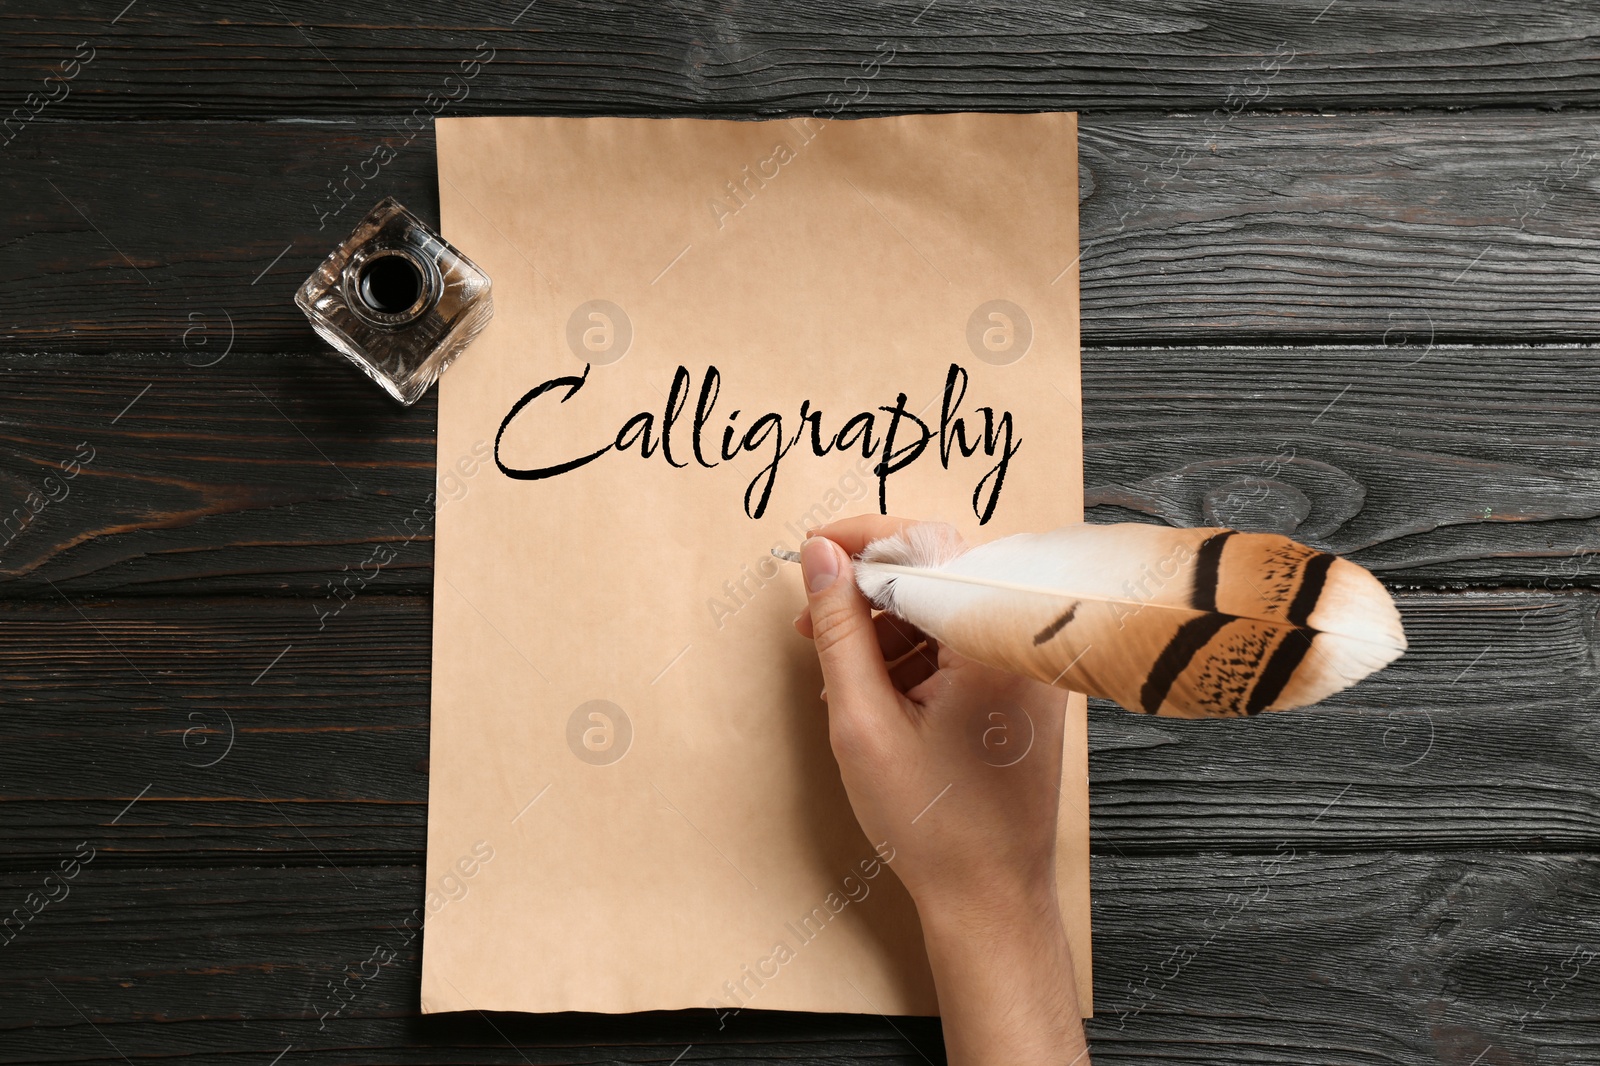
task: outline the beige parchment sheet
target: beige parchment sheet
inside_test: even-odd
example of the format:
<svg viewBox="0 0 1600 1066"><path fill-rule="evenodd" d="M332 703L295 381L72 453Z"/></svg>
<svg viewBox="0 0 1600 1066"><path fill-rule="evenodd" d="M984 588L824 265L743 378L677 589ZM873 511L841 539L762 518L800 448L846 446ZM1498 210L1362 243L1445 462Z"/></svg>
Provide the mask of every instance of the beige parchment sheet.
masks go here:
<svg viewBox="0 0 1600 1066"><path fill-rule="evenodd" d="M875 457L812 454L805 440L781 461L763 518L745 514L745 491L770 454L716 455L733 409L740 434L767 411L793 436L803 399L821 411L824 436L903 393L936 434L921 457L888 479L889 513L950 521L981 540L1082 519L1076 116L962 114L849 120L734 121L460 117L436 123L443 233L491 275L497 317L440 382L429 809L422 1010L619 1011L708 1007L930 1016L938 1010L913 904L892 873L856 825L830 751L815 653L789 624L804 602L798 568L769 558L824 520L878 509ZM1060 818L1060 894L1086 1012L1091 1001L1085 701L1070 702ZM980 405L1011 412L1019 442L992 520L979 529L973 488L997 457L938 459L941 397L952 361L971 375L959 415L981 437ZM681 469L634 446L546 480L512 480L487 459L510 408L539 383L585 372L585 380L534 399L506 428L498 454L514 470L550 466L606 447L633 414L652 411L658 437L676 367L693 375L672 444ZM709 365L722 381L702 437L709 470L688 453L697 396ZM937 830L938 805L902 835Z"/></svg>

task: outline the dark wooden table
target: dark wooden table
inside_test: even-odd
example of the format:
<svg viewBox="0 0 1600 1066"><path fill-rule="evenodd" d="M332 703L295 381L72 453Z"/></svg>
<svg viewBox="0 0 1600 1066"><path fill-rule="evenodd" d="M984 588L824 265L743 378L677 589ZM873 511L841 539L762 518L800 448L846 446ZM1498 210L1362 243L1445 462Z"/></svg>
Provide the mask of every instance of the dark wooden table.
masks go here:
<svg viewBox="0 0 1600 1066"><path fill-rule="evenodd" d="M756 5L461 0L432 10L291 0L3 0L0 30L0 625L0 917L0 1060L7 1062L896 1062L940 1059L936 1023L747 1012L720 1029L709 1011L630 1016L417 1016L419 947L399 930L423 900L432 545L401 525L433 488L434 404L403 411L323 349L290 299L295 286L361 212L385 194L437 218L431 117L465 59L493 51L443 113L783 116L822 107L885 41L896 50L851 112L1081 110L1081 195L1085 414L1091 518L1278 528L1371 566L1400 598L1413 650L1391 670L1311 712L1200 725L1091 710L1097 1061L1187 1063L1600 1063L1600 596L1600 13L1592 3L1299 3L1050 4L977 0ZM330 586L383 542L399 555L360 599L319 630ZM353 995L332 988L382 946L399 955Z"/></svg>

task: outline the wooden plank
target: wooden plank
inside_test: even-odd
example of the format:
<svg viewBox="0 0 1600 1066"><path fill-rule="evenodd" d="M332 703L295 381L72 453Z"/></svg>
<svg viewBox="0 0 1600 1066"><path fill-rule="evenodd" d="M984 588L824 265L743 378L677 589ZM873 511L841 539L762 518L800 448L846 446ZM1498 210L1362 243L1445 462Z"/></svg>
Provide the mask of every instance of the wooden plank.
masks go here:
<svg viewBox="0 0 1600 1066"><path fill-rule="evenodd" d="M1337 1063L1533 1063L1555 1048L1556 1061L1585 1062L1596 1057L1588 1045L1600 1038L1600 906L1594 857L1484 854L1331 856L1285 847L1252 859L1206 856L1096 861L1093 884L1097 1013L1089 1031L1095 1062Z"/></svg>
<svg viewBox="0 0 1600 1066"><path fill-rule="evenodd" d="M180 352L195 367L211 366L226 353L249 351L327 351L292 300L300 283L376 203L390 194L436 224L438 212L432 128L416 136L387 123L67 123L39 121L0 154L0 190L14 207L0 225L1 346L28 350L105 351L123 348Z"/></svg>
<svg viewBox="0 0 1600 1066"><path fill-rule="evenodd" d="M87 0L52 4L9 4L0 23L0 98L22 102L28 92L66 98L50 106L72 117L118 118L332 116L408 112L433 93L464 113L748 114L835 106L830 93L865 113L911 110L1105 110L1121 108L1579 106L1600 100L1591 40L1598 28L1593 6L1566 0L1531 11L1505 0L1476 5L1470 19L1440 0L1397 8L1377 0L1309 0L1283 5L1202 0L1171 7L979 3L929 6L922 0L865 7L838 2L764 5L758 13L699 1L638 9L587 1L529 7L520 0L468 0L427 16L371 2L343 5L337 14L306 0L288 0L248 15L220 0L188 0L126 11ZM62 86L43 82L86 40L94 57Z"/></svg>
<svg viewBox="0 0 1600 1066"><path fill-rule="evenodd" d="M337 355L306 357L243 356L236 352L213 367L183 356L8 359L0 408L7 412L0 428L0 568L32 594L54 596L50 581L69 594L95 588L135 592L175 587L179 591L294 589L327 610L338 604L332 588L354 576L372 589L431 589L435 409L431 396L414 408L401 408ZM70 481L61 466L81 453L93 456ZM448 496L471 488L451 480ZM316 618L310 602L301 607L307 618Z"/></svg>
<svg viewBox="0 0 1600 1066"><path fill-rule="evenodd" d="M0 616L0 855L4 864L28 866L72 845L92 828L117 862L220 861L226 857L365 864L415 860L422 850L426 810L430 608L425 597L360 596L322 630L308 601L285 598L137 598L7 601ZM1595 660L1597 592L1401 593L1411 649L1397 664L1316 709L1250 720L1195 722L1145 718L1102 706L1091 713L1092 821L1096 854L1120 856L1201 849L1269 849L1284 839L1296 846L1363 851L1423 847L1600 848L1600 798L1590 784L1600 720L1600 664Z"/></svg>
<svg viewBox="0 0 1600 1066"><path fill-rule="evenodd" d="M1600 1052L1600 866L1594 857L1521 854L1332 855L1288 848L1259 856L1098 857L1092 870L1098 1015L1089 1028L1096 1062L1463 1064L1532 1062L1555 1046L1562 1062L1591 1062ZM452 1061L511 1063L673 1062L919 1062L938 1053L937 1022L860 1016L793 1015L752 1010L724 1018L709 1010L625 1016L438 1016L419 1018L419 944L404 924L422 903L425 888L420 867L123 869L97 856L4 947L0 1061L189 1061L193 1055L252 1054L264 1063L291 1046L298 1062L427 1061L453 1047ZM42 886L39 874L0 877L0 899L21 902ZM465 896L449 906L472 906L470 880Z"/></svg>
<svg viewBox="0 0 1600 1066"><path fill-rule="evenodd" d="M1142 517L1181 526L1227 525L1280 532L1347 556L1396 582L1452 583L1514 578L1547 589L1593 583L1600 569L1600 458L1590 426L1600 402L1581 382L1596 380L1600 351L1584 346L1483 348L1417 345L1406 347L1087 351L1083 359L1087 504L1097 521Z"/></svg>
<svg viewBox="0 0 1600 1066"><path fill-rule="evenodd" d="M1594 338L1600 317L1594 297L1600 282L1600 228L1592 121L1581 116L1518 116L1514 118L1243 118L1211 134L1189 117L1081 125L1081 159L1096 184L1081 209L1083 324L1089 343L1217 343L1248 336L1263 341L1373 341L1394 349L1399 363L1415 359L1431 344L1492 339L1509 343Z"/></svg>
<svg viewBox="0 0 1600 1066"><path fill-rule="evenodd" d="M431 604L426 598L367 594L325 622L309 599L132 598L5 604L0 670L5 742L0 742L0 808L30 842L8 856L50 853L88 820L114 829L105 850L136 857L159 854L311 857L330 853L352 862L414 861L423 848L427 798Z"/></svg>
<svg viewBox="0 0 1600 1066"><path fill-rule="evenodd" d="M1098 349L1084 353L1086 479L1091 518L1275 529L1349 556L1396 582L1433 585L1524 583L1548 590L1595 582L1600 566L1600 450L1591 423L1600 403L1600 350L1586 347L1388 349L1375 347L1297 349ZM0 356L0 596L69 594L293 591L331 608L331 585L378 567L373 590L424 593L431 588L430 492L434 492L434 400L402 410L337 357L235 353L209 367L187 354ZM472 457L459 457L473 477L447 473L437 491L446 501L468 491L480 469ZM69 482L60 467L85 448L94 455Z"/></svg>
<svg viewBox="0 0 1600 1066"><path fill-rule="evenodd" d="M1600 185L1594 181L1593 121L1582 113L1420 118L1242 116L1209 127L1201 116L1150 118L1084 116L1081 133L1083 336L1089 345L1362 341L1388 347L1400 364L1443 342L1593 340L1600 328ZM383 121L294 123L62 122L40 118L0 154L0 194L15 207L0 223L0 348L70 352L167 349L203 365L225 348L262 352L323 350L291 299L297 285L372 203L393 194L428 219L438 217L431 127L416 133Z"/></svg>

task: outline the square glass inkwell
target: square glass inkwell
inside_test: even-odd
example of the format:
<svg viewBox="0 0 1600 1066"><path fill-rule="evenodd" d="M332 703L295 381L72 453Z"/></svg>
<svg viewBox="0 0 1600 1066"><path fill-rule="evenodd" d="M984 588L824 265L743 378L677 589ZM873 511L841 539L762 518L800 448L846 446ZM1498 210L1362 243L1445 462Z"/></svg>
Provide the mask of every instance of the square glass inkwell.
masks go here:
<svg viewBox="0 0 1600 1066"><path fill-rule="evenodd" d="M387 198L377 205L301 285L294 300L319 334L404 405L414 403L493 317L490 279L478 267L394 199Z"/></svg>

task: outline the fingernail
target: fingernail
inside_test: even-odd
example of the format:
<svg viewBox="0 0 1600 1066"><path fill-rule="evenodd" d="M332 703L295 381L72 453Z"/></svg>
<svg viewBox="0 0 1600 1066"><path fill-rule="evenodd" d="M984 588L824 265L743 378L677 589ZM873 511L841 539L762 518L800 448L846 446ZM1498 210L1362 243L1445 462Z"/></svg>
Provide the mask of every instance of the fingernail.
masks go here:
<svg viewBox="0 0 1600 1066"><path fill-rule="evenodd" d="M803 575L810 593L815 594L823 591L833 584L838 574L838 563L832 543L825 538L815 538L806 541L801 548Z"/></svg>

